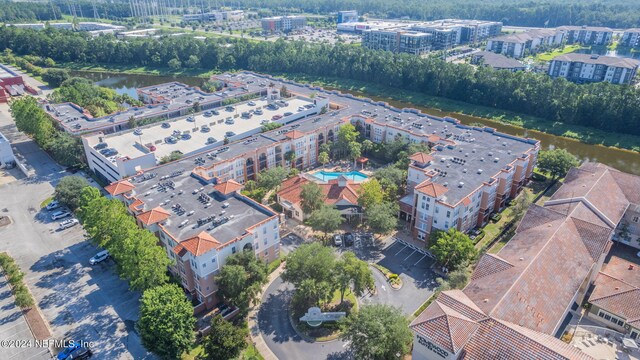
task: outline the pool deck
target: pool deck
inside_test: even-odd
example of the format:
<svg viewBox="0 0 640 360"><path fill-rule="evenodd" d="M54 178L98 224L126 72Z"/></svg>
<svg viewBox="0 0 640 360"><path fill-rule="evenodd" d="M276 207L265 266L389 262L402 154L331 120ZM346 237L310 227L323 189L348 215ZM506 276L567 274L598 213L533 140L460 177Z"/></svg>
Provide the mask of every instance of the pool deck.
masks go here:
<svg viewBox="0 0 640 360"><path fill-rule="evenodd" d="M311 171L307 172L306 174L321 182L325 183L328 181L334 179L325 179L315 175L321 172L336 173L348 173L353 172L361 174L365 176L365 179L355 179L349 176L346 177L356 182L360 183L368 181L373 174L371 171L365 170L355 170L351 169L351 166L345 166L336 165L332 166L329 166L325 168L321 167Z"/></svg>

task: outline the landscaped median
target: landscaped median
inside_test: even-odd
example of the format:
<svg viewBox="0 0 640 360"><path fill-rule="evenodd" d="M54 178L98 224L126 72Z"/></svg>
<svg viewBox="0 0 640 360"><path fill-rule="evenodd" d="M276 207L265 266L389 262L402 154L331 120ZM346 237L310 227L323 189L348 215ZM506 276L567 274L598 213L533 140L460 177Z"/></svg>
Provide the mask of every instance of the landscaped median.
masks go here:
<svg viewBox="0 0 640 360"><path fill-rule="evenodd" d="M296 313L295 309L292 305L289 312L291 325L298 334L306 340L312 342L325 342L337 339L341 333L340 325L336 322L326 322L316 327L309 326L306 322L298 320L305 314ZM358 304L357 299L351 290L346 290L344 297L344 302L340 303L341 296L339 290L335 290L332 299L322 307L324 311L346 311L347 315L354 311L358 311Z"/></svg>
<svg viewBox="0 0 640 360"><path fill-rule="evenodd" d="M392 289L397 290L401 289L403 284L402 280L399 275L392 272L388 269L380 265L373 263L371 265L382 273L386 278Z"/></svg>
<svg viewBox="0 0 640 360"><path fill-rule="evenodd" d="M27 323L34 337L38 340L43 340L51 337L51 332L45 319L40 312L31 294L23 281L24 274L20 269L13 258L6 253L0 253L0 266L11 287L11 290L15 298L15 304L20 307L25 317Z"/></svg>

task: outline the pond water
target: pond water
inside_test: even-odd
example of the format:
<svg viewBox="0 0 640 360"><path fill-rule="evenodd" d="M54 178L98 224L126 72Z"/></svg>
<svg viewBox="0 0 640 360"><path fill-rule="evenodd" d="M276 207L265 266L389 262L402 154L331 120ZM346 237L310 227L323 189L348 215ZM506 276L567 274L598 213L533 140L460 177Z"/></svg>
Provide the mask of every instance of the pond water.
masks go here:
<svg viewBox="0 0 640 360"><path fill-rule="evenodd" d="M368 97L378 101L385 101L399 108L411 107L436 116L449 116L458 119L464 124L479 123L495 128L499 131L509 134L533 138L540 140L542 149L564 148L581 159L602 163L626 172L640 175L640 154L636 152L597 145L586 144L579 141L533 130L524 129L484 118L443 111L410 103L372 96L354 91L348 91L354 95ZM179 76L135 75L117 73L74 71L73 76L81 76L93 80L99 85L113 89L119 93L137 97L136 88L155 85L161 83L173 81L178 81L194 86L201 86L206 79L197 77Z"/></svg>

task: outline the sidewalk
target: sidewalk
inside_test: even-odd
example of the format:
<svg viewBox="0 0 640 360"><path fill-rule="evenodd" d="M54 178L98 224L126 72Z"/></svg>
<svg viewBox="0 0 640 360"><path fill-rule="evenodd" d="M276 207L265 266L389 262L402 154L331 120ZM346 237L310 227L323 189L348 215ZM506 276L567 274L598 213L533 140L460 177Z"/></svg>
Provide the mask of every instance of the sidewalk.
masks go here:
<svg viewBox="0 0 640 360"><path fill-rule="evenodd" d="M248 316L248 327L250 331L251 340L259 353L260 353L265 360L278 360L278 359L265 342L260 331L258 321L258 313L260 308L260 304L251 307ZM262 288L260 294L260 299L264 293L274 280L278 278L284 270L284 261L275 271L268 276L267 283Z"/></svg>

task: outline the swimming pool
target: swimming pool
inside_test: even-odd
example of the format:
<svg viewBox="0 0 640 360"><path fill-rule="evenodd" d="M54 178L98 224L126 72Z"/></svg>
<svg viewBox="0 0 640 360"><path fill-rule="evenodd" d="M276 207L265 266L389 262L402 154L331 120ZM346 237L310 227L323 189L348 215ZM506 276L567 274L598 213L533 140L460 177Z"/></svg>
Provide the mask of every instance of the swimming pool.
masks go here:
<svg viewBox="0 0 640 360"><path fill-rule="evenodd" d="M361 182L369 178L368 176L358 171L344 172L319 171L311 175L324 182L336 179L341 176L344 176L351 180L357 182Z"/></svg>

